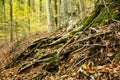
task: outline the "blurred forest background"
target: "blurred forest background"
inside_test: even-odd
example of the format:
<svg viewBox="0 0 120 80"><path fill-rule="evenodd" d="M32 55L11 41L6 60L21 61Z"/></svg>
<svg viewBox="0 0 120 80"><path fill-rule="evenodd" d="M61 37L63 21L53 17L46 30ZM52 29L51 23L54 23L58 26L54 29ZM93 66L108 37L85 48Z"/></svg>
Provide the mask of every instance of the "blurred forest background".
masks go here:
<svg viewBox="0 0 120 80"><path fill-rule="evenodd" d="M79 17L81 18L81 22L94 8L94 6L95 0L0 0L0 45L2 45L4 43L11 42L17 40L19 40L25 37L27 37L38 32L50 32L62 26L67 26L67 24L64 20L69 20L70 22L70 18L72 20L74 20L73 17ZM47 25L47 20L48 18L50 19L50 25L49 23L49 19ZM50 17L47 18L47 16L51 16ZM64 16L64 18L64 19L61 17ZM65 19L66 16L67 19ZM63 10L64 8L65 10ZM66 12L64 11L66 10ZM53 27L50 27L51 26Z"/></svg>

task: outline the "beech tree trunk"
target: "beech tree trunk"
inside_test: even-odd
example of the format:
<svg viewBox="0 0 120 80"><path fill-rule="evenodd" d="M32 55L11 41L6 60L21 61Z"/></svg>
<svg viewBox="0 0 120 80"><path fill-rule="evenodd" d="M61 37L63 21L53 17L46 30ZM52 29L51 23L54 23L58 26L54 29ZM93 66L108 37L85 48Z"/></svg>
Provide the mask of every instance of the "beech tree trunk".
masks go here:
<svg viewBox="0 0 120 80"><path fill-rule="evenodd" d="M50 7L51 0L46 0L46 7L47 19L48 28L48 32L52 32L53 31L53 27L54 27L52 22L52 18L51 5Z"/></svg>
<svg viewBox="0 0 120 80"><path fill-rule="evenodd" d="M12 43L13 39L13 5L12 0L10 0L9 5L10 3L10 40Z"/></svg>
<svg viewBox="0 0 120 80"><path fill-rule="evenodd" d="M65 25L66 26L68 22L68 13L67 4L68 4L67 0L61 0L61 15L62 13L61 19L62 17L61 21L61 25L64 26Z"/></svg>
<svg viewBox="0 0 120 80"><path fill-rule="evenodd" d="M28 0L29 12L28 25L28 34L30 35L31 28L30 27L31 22L30 21L30 11L31 13L30 9L31 5L31 0Z"/></svg>
<svg viewBox="0 0 120 80"><path fill-rule="evenodd" d="M56 28L58 25L58 15L57 17L58 13L58 9L57 6L58 8L57 4L57 0L54 0L54 3L55 15L54 19Z"/></svg>
<svg viewBox="0 0 120 80"><path fill-rule="evenodd" d="M81 17L81 21L83 21L86 15L85 14L85 7L86 9L85 4L86 6L85 1L87 0L80 0L80 12L81 16L79 17Z"/></svg>
<svg viewBox="0 0 120 80"><path fill-rule="evenodd" d="M41 22L42 14L41 16L42 12L42 0L39 0L39 4L40 2L39 7L39 12L40 20L39 18L40 24L40 28L41 26Z"/></svg>
<svg viewBox="0 0 120 80"><path fill-rule="evenodd" d="M5 4L5 0L2 0L2 7L3 11L2 9L3 13L3 24L4 22L3 27L4 34L3 38L6 43L6 23L5 25L6 21L6 15Z"/></svg>

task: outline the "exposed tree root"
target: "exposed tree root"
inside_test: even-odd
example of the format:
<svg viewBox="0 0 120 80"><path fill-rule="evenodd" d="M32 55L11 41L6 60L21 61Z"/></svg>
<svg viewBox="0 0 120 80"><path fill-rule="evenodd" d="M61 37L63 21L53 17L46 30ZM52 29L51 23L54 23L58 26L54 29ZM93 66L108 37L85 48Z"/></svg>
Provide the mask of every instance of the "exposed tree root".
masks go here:
<svg viewBox="0 0 120 80"><path fill-rule="evenodd" d="M54 40L58 39L60 36L55 36L57 37L49 38L43 38L38 40L34 42L32 43L34 44L29 45L25 50L20 53L18 54L20 55L18 55L11 60L5 67L6 69L13 66L14 64L19 62L19 61L27 58L32 55L32 56L36 53L36 49L41 48L45 48L51 45L48 44ZM45 45L46 44L48 45Z"/></svg>
<svg viewBox="0 0 120 80"><path fill-rule="evenodd" d="M92 39L93 38L99 37L99 36L107 34L109 34L113 31L107 31L105 32L99 33L94 35L88 36L86 38L78 40L72 43L73 44L80 42L81 42Z"/></svg>
<svg viewBox="0 0 120 80"><path fill-rule="evenodd" d="M30 63L27 64L23 66L18 70L17 74L19 74L25 70L26 69L38 63L46 62L50 61L51 57L49 58L48 58L40 60L34 60Z"/></svg>

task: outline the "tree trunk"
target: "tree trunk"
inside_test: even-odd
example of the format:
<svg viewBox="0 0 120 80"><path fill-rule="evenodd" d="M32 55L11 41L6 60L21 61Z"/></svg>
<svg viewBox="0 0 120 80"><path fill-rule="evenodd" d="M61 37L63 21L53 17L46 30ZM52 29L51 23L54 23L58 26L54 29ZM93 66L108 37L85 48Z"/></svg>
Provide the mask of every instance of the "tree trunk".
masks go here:
<svg viewBox="0 0 120 80"><path fill-rule="evenodd" d="M30 35L31 28L30 27L31 22L30 21L30 16L31 10L30 12L31 4L31 0L28 0L29 11L28 15L29 13L28 24L28 34Z"/></svg>
<svg viewBox="0 0 120 80"><path fill-rule="evenodd" d="M48 28L48 32L52 32L53 30L52 18L51 5L50 7L51 0L46 0L46 8L47 18Z"/></svg>
<svg viewBox="0 0 120 80"><path fill-rule="evenodd" d="M85 8L86 8L85 4L86 6L85 1L87 0L80 0L80 16L81 14L80 18L81 16L81 21L83 21L86 15L85 14Z"/></svg>
<svg viewBox="0 0 120 80"><path fill-rule="evenodd" d="M55 12L55 16L54 19L56 28L58 25L58 17L57 14L58 16L58 11L57 6L58 8L57 4L57 0L54 0L54 4Z"/></svg>
<svg viewBox="0 0 120 80"><path fill-rule="evenodd" d="M58 25L57 25L59 29L61 26L61 0L58 0L58 13L57 13Z"/></svg>
<svg viewBox="0 0 120 80"><path fill-rule="evenodd" d="M41 16L42 12L42 0L39 0L39 4L40 2L39 7L39 15L40 17L39 19L40 23L40 27L41 26L41 22L42 14Z"/></svg>
<svg viewBox="0 0 120 80"><path fill-rule="evenodd" d="M9 5L10 3L10 25L11 23L10 28L10 40L12 43L13 39L13 5L12 0L10 0Z"/></svg>
<svg viewBox="0 0 120 80"><path fill-rule="evenodd" d="M32 9L34 13L35 11L35 0L32 0Z"/></svg>
<svg viewBox="0 0 120 80"><path fill-rule="evenodd" d="M3 26L3 30L4 34L3 39L6 43L6 35L7 37L6 32L6 23L5 25L6 21L6 15L5 4L5 0L2 0L2 7L3 11L2 9L3 13L3 24L4 22Z"/></svg>
<svg viewBox="0 0 120 80"><path fill-rule="evenodd" d="M61 19L62 17L61 22L62 27L63 26L67 26L68 22L68 15L67 2L68 4L67 0L61 0L61 16L62 14Z"/></svg>

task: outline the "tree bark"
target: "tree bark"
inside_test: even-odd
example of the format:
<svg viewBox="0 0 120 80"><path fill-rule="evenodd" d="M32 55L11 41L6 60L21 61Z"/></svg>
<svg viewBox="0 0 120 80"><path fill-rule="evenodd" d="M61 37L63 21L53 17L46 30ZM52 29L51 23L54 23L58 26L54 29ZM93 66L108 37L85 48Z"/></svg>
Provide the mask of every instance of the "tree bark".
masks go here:
<svg viewBox="0 0 120 80"><path fill-rule="evenodd" d="M12 43L13 39L13 4L12 0L10 0L9 5L10 3L10 40Z"/></svg>
<svg viewBox="0 0 120 80"><path fill-rule="evenodd" d="M37 11L35 9L35 0L32 0L32 8L33 12Z"/></svg>
<svg viewBox="0 0 120 80"><path fill-rule="evenodd" d="M58 11L57 6L58 8L57 4L57 0L54 0L55 12L55 16L54 19L56 28L58 25Z"/></svg>
<svg viewBox="0 0 120 80"><path fill-rule="evenodd" d="M2 7L3 11L2 9L3 13L3 24L4 22L3 26L3 30L4 34L3 38L6 43L6 35L7 37L6 32L6 23L5 25L6 21L6 15L5 4L5 0L2 0Z"/></svg>
<svg viewBox="0 0 120 80"><path fill-rule="evenodd" d="M31 4L31 0L28 0L29 12L28 25L28 34L30 35L31 28L30 27L31 22L30 21L30 14L31 10L30 12Z"/></svg>
<svg viewBox="0 0 120 80"><path fill-rule="evenodd" d="M48 32L52 32L53 30L52 18L51 5L50 6L51 0L46 0L46 8L47 18L48 28Z"/></svg>
<svg viewBox="0 0 120 80"><path fill-rule="evenodd" d="M39 15L40 17L39 16L40 25L41 27L41 23L42 13L42 0L39 0L39 4L40 2L39 7Z"/></svg>
<svg viewBox="0 0 120 80"><path fill-rule="evenodd" d="M86 15L85 14L85 8L86 8L85 4L86 6L85 1L87 0L80 0L80 12L81 16L79 17L81 17L81 21L83 21Z"/></svg>
<svg viewBox="0 0 120 80"><path fill-rule="evenodd" d="M62 26L66 26L68 23L68 15L67 2L68 4L67 0L61 0L61 13L62 17L61 15L62 20L61 18L61 24Z"/></svg>

